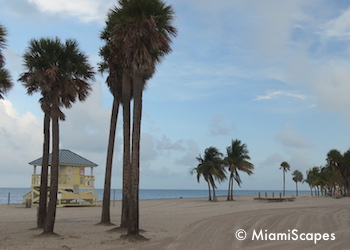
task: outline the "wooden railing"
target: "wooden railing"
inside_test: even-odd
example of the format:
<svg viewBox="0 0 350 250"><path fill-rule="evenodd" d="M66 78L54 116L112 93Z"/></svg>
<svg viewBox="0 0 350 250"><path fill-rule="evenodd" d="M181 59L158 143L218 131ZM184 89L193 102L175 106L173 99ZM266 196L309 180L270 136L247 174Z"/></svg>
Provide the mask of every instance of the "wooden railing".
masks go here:
<svg viewBox="0 0 350 250"><path fill-rule="evenodd" d="M69 186L78 185L83 188L93 188L94 186L94 176L87 175L81 176L79 176L79 183L73 183L72 178L73 180L73 176L69 175L61 174L59 176L59 181L58 179L59 186ZM42 175L37 174L33 174L32 177L32 186L40 186L41 176ZM50 186L50 176L49 174L48 181L48 186Z"/></svg>

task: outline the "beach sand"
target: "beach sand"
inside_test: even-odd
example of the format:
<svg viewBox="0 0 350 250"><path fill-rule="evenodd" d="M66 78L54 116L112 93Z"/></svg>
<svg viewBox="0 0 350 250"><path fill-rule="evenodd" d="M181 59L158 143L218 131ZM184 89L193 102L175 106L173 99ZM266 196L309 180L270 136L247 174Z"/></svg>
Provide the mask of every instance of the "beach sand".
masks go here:
<svg viewBox="0 0 350 250"><path fill-rule="evenodd" d="M235 201L227 202L224 197L220 197L218 202L208 202L205 198L183 199L145 200L140 201L140 225L143 230L142 235L150 240L143 242L130 242L120 238L121 232L107 232L114 227L94 225L100 221L101 207L86 207L58 208L55 228L55 232L60 236L54 237L46 237L40 236L41 230L35 229L37 207L27 208L22 204L8 205L0 205L0 249L125 249L162 250L213 249L217 250L236 249L350 249L350 198L343 198L339 199L320 197L298 197L294 202L272 203L265 203L254 201L252 196L236 196ZM111 205L111 214L112 222L119 226L121 201L116 201L115 206ZM257 235L262 229L262 237L288 237L291 240L265 240L255 238L252 240L254 229ZM235 233L241 228L247 232L246 240L236 240ZM300 237L306 237L310 240L293 240L292 229ZM329 240L320 240L315 243L315 237L327 237L323 234L329 234ZM286 235L276 236L278 232ZM241 232L238 236L245 236Z"/></svg>

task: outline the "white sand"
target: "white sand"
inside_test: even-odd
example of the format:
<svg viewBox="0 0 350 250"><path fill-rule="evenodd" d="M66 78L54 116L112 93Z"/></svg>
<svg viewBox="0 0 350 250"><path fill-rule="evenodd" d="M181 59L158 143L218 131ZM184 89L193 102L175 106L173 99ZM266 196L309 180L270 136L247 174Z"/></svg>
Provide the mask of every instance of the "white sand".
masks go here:
<svg viewBox="0 0 350 250"><path fill-rule="evenodd" d="M219 198L219 202L208 202L206 198L186 199L152 200L145 200L140 202L141 221L141 228L146 231L141 234L150 239L148 242L134 243L119 239L121 232L106 232L114 227L99 226L93 225L99 222L102 207L64 208L58 208L55 231L60 237L40 237L41 230L33 229L36 225L36 208L24 208L24 205L0 205L0 249L136 249L158 250L163 249L174 250L201 249L213 249L217 250L234 249L350 249L350 198L337 199L318 197L299 197L295 202L273 203L264 203L253 201L253 196L237 196L233 202L228 202L223 198ZM314 245L314 241L288 240L281 241L263 240L252 240L253 230L255 229L257 233L261 230L268 233L283 233L287 234L289 230L298 229L298 234L305 233L334 233L335 240L320 240ZM112 222L119 226L121 202L116 202L115 207L111 207ZM235 231L242 228L247 231L247 237L244 241L240 241L235 238Z"/></svg>

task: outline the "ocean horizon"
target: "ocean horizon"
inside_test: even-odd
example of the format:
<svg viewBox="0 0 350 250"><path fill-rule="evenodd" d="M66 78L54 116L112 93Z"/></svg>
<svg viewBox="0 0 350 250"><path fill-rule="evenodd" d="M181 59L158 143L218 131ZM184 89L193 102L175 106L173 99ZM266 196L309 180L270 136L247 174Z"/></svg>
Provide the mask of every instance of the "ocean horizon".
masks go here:
<svg viewBox="0 0 350 250"><path fill-rule="evenodd" d="M189 198L193 198L208 197L208 190L202 189L140 189L139 196L140 200L159 199ZM23 202L23 195L30 191L30 188L0 188L0 204L17 204ZM283 191L279 190L244 190L238 189L234 191L234 195L254 195L258 196L259 191L263 197L265 195L265 191L271 197L273 192L276 196ZM122 189L111 189L111 200L121 200L122 194ZM95 193L98 194L98 201L102 201L103 193L103 189L95 189ZM216 196L227 196L227 190L216 190ZM299 195L310 195L310 191L304 190L299 190ZM295 190L285 190L286 195L295 195Z"/></svg>

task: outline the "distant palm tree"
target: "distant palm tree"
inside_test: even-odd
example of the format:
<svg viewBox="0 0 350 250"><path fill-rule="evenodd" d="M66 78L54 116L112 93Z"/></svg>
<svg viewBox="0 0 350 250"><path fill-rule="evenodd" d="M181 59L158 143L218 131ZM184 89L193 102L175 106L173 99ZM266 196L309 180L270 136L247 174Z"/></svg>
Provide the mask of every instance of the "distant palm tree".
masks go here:
<svg viewBox="0 0 350 250"><path fill-rule="evenodd" d="M303 182L305 182L309 185L311 194L312 197L313 195L313 179L312 172L311 170L307 170L306 173L306 180L305 178Z"/></svg>
<svg viewBox="0 0 350 250"><path fill-rule="evenodd" d="M57 196L58 188L59 154L59 119L64 120L66 116L61 112L61 107L70 108L77 98L82 102L86 99L91 89L90 85L87 81L93 79L94 72L89 64L86 56L79 49L76 41L70 39L63 43L57 38L55 39L43 38L39 40L32 40L27 50L24 55L24 64L28 71L23 73L20 79L24 84L27 89L28 93L39 92L44 96L40 100L42 107L48 104L52 121L52 158L51 169L50 196L43 234L49 233L53 233L56 214ZM46 107L43 112L47 112Z"/></svg>
<svg viewBox="0 0 350 250"><path fill-rule="evenodd" d="M280 166L280 170L281 168L283 172L283 196L285 196L285 173L290 170L290 167L288 163L286 162L282 162Z"/></svg>
<svg viewBox="0 0 350 250"><path fill-rule="evenodd" d="M123 73L127 74L123 80L130 77L132 84L132 95L134 99L133 112L132 145L131 161L130 182L128 235L139 235L139 176L140 154L141 119L142 113L142 94L146 84L146 81L152 77L155 71L156 65L167 54L171 51L171 36L176 36L176 30L172 25L172 21L174 17L174 13L170 5L168 6L160 0L119 0L120 7L115 9L117 13L117 17L111 38L112 50L116 52L116 64L120 64L123 69Z"/></svg>
<svg viewBox="0 0 350 250"><path fill-rule="evenodd" d="M298 182L302 182L303 180L303 175L300 171L296 170L292 173L293 178L293 182L294 180L296 184L296 196L298 196Z"/></svg>
<svg viewBox="0 0 350 250"><path fill-rule="evenodd" d="M246 144L242 144L241 140L232 140L231 145L226 148L227 154L224 160L225 164L228 168L230 173L228 191L227 200L233 200L233 180L235 180L240 187L242 182L239 173L239 171L245 172L249 175L253 174L252 170L254 169L254 165L247 160L250 160L249 152L247 148Z"/></svg>
<svg viewBox="0 0 350 250"><path fill-rule="evenodd" d="M226 179L226 173L222 157L223 155L214 147L210 147L205 150L204 154L204 158L200 155L196 158L199 162L198 166L191 171L197 174L197 180L199 183L201 175L208 184L209 196L209 200L211 200L211 189L213 192L213 201L216 201L216 197L215 190L217 187L215 183L216 179L219 183Z"/></svg>
<svg viewBox="0 0 350 250"><path fill-rule="evenodd" d="M0 27L0 99L1 99L5 98L2 96L9 91L13 86L9 72L4 67L5 62L4 57L2 53L2 49L4 49L6 45L6 38L7 32L5 28L1 24Z"/></svg>
<svg viewBox="0 0 350 250"><path fill-rule="evenodd" d="M343 179L344 187L344 194L350 196L350 150L349 150L343 154L337 150L333 149L328 152L327 156L327 160L328 164L339 171Z"/></svg>

